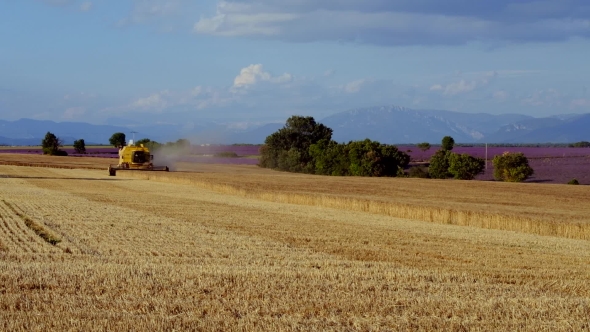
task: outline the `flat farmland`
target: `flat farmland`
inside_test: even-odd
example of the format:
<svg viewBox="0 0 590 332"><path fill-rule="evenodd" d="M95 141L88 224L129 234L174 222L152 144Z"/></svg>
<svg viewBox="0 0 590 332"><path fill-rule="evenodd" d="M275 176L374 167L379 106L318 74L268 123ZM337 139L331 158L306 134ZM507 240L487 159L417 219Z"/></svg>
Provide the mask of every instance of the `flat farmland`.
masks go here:
<svg viewBox="0 0 590 332"><path fill-rule="evenodd" d="M58 169L0 165L0 330L161 330L320 331L477 330L574 331L590 329L590 243L569 233L545 237L526 227L515 231L446 224L442 221L392 217L393 209L362 210L369 200L393 206L420 202L430 208L483 211L483 201L491 205L486 213L511 216L514 224L529 213L511 214L519 209L538 210L529 219L547 223L579 225L581 235L590 215L581 201L588 202L588 190L583 187L529 184L509 185L482 182L480 187L469 187L472 182L407 179L388 179L382 183L368 179L339 179L273 172L249 166L180 164L178 173L120 173L110 178L104 169ZM431 191L431 196L417 197Z"/></svg>

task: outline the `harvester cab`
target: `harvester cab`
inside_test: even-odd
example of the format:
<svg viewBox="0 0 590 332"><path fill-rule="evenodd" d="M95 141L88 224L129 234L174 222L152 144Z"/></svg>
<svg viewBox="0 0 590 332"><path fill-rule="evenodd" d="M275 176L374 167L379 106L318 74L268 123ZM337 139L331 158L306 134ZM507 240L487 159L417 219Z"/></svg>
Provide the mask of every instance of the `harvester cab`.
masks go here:
<svg viewBox="0 0 590 332"><path fill-rule="evenodd" d="M119 163L116 165L109 165L109 176L116 176L116 172L119 170L152 171L169 171L168 166L154 166L153 163L154 156L151 154L149 149L142 144L137 147L131 139L129 144L119 149Z"/></svg>

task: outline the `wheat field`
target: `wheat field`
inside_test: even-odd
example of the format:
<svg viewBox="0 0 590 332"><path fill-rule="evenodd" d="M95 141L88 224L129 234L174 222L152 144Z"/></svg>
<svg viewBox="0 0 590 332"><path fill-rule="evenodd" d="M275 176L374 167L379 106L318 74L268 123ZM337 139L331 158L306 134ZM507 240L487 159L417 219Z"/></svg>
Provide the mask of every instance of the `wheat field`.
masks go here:
<svg viewBox="0 0 590 332"><path fill-rule="evenodd" d="M509 185L492 183L493 189L478 189L474 183L454 181L443 182L409 179L331 179L273 172L246 167L198 166L197 172L145 173L121 173L112 178L103 170L0 166L0 331L82 330L87 331L141 330L192 331L424 331L440 330L463 331L517 330L522 331L590 331L590 242L565 233L552 236L535 234L534 223L579 225L581 235L588 220L587 189L548 185ZM469 216L470 220L497 214L504 216L505 224L528 221L531 225L514 230L488 229L482 224L466 226L435 220L420 220L415 211L419 206L485 214ZM400 204L405 205L413 218L398 218ZM480 196L494 193L484 210ZM373 210L365 206L382 206L384 210Z"/></svg>

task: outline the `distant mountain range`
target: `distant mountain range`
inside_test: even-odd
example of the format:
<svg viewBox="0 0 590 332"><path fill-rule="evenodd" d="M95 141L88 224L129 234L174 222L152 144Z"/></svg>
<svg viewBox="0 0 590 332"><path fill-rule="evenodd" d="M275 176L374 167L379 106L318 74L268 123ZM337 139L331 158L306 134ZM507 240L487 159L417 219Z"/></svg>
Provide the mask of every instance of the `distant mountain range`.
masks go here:
<svg viewBox="0 0 590 332"><path fill-rule="evenodd" d="M590 114L570 114L539 118L518 114L507 114L495 115L483 113L464 113L440 110L417 110L395 106L384 106L350 110L316 120L333 129L333 139L339 142L369 138L383 143L396 144L403 144L424 142L439 143L444 136L450 135L459 143L569 143L581 141L590 141ZM284 123L265 123L247 124L228 121L215 121L209 120L195 121L189 126L185 124L161 124L126 126L122 125L98 125L75 122L58 122L22 119L15 121L0 121L0 145L39 145L46 132L52 132L62 139L65 144L72 144L74 140L83 138L87 144L107 144L111 135L116 132L124 132L130 140L135 130L137 134L136 139L147 137L160 142L174 141L180 138L186 138L195 144L231 144L235 143L254 144L262 144L267 136L283 127ZM115 123L130 123L123 119Z"/></svg>

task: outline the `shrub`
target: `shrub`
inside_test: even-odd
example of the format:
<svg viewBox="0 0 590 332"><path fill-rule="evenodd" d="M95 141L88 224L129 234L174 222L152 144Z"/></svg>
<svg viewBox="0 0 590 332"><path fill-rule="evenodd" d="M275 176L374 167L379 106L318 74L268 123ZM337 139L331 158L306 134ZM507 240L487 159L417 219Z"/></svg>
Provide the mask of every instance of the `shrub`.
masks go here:
<svg viewBox="0 0 590 332"><path fill-rule="evenodd" d="M367 176L371 177L392 176L397 176L399 167L403 168L409 164L410 156L403 152L398 150L396 146L378 143L369 139L364 139L366 140L349 142L348 146L350 162L350 174L354 176Z"/></svg>
<svg viewBox="0 0 590 332"><path fill-rule="evenodd" d="M431 147L430 143L426 142L421 143L417 144L417 146L420 150L424 152L430 149Z"/></svg>
<svg viewBox="0 0 590 332"><path fill-rule="evenodd" d="M590 142L586 141L581 141L569 145L569 147L581 147L585 148L590 147Z"/></svg>
<svg viewBox="0 0 590 332"><path fill-rule="evenodd" d="M570 180L567 184L572 185L579 185L579 181L578 180L574 178L575 179Z"/></svg>
<svg viewBox="0 0 590 332"><path fill-rule="evenodd" d="M239 157L239 156L236 152L230 151L224 151L215 154L216 157L235 158Z"/></svg>
<svg viewBox="0 0 590 332"><path fill-rule="evenodd" d="M345 176L350 174L349 146L346 144L339 144L334 141L322 139L318 143L310 145L310 154L314 161L315 170L315 174L322 175Z"/></svg>
<svg viewBox="0 0 590 332"><path fill-rule="evenodd" d="M430 178L430 176L427 168L423 166L413 166L415 167L411 167L408 172L408 176L412 178Z"/></svg>
<svg viewBox="0 0 590 332"><path fill-rule="evenodd" d="M446 179L454 176L449 172L450 162L450 158L451 152L446 150L438 150L430 159L430 164L428 170L431 178L438 179Z"/></svg>
<svg viewBox="0 0 590 332"><path fill-rule="evenodd" d="M485 161L482 159L473 157L466 153L462 154L450 153L449 156L449 165L448 172L453 175L455 179L466 180L471 180L475 178L475 176L483 171L485 167Z"/></svg>
<svg viewBox="0 0 590 332"><path fill-rule="evenodd" d="M495 156L493 160L494 170L494 179L509 182L522 182L534 174L533 169L529 166L527 157L522 153L514 153L506 152L501 155Z"/></svg>

